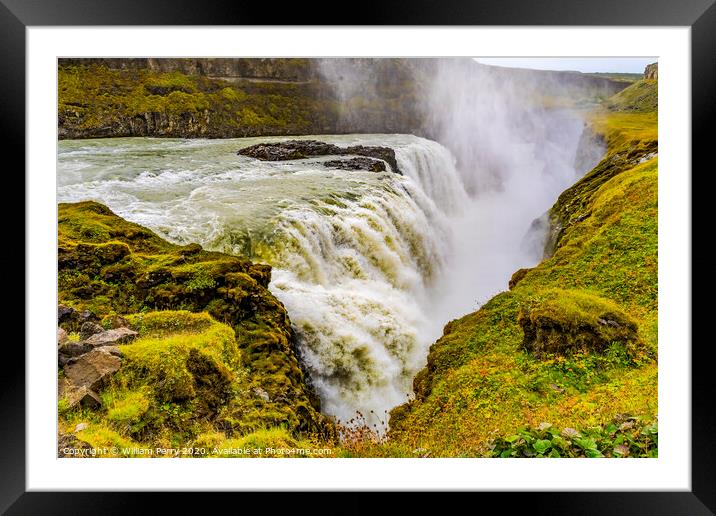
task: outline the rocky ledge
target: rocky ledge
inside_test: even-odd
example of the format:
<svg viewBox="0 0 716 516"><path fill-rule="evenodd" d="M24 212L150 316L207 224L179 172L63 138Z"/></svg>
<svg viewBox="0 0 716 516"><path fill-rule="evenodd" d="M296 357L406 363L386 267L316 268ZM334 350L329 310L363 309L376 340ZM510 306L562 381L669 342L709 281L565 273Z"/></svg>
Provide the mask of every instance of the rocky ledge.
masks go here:
<svg viewBox="0 0 716 516"><path fill-rule="evenodd" d="M149 415L159 413L167 403L193 421L202 421L229 437L262 428L281 426L291 433L330 435L333 427L320 412L320 404L297 360L294 333L284 306L268 291L271 267L226 254L204 251L198 243L180 246L169 243L147 229L118 217L103 204L88 202L58 205L58 353L60 392L63 411L101 408L114 394L103 393L109 383L132 399L141 399L142 414L132 423L143 427L142 440L153 439L172 425ZM113 381L115 374L123 375L123 381ZM250 392L266 393L257 397Z"/></svg>
<svg viewBox="0 0 716 516"><path fill-rule="evenodd" d="M374 172L382 172L386 171L385 162L377 159L362 157L356 157L356 158L332 160L323 162L323 165L328 168L332 168L344 170L364 170Z"/></svg>
<svg viewBox="0 0 716 516"><path fill-rule="evenodd" d="M250 157L264 161L284 161L309 158L310 157L337 155L337 156L354 155L373 159L369 160L361 160L357 158L349 160L336 160L323 163L327 166L349 170L360 169L378 171L375 160L381 160L388 164L393 172L402 175L397 163L394 150L386 147L357 145L355 146L343 147L315 140L289 140L284 142L258 144L241 149L237 154ZM335 165L340 162L340 166Z"/></svg>

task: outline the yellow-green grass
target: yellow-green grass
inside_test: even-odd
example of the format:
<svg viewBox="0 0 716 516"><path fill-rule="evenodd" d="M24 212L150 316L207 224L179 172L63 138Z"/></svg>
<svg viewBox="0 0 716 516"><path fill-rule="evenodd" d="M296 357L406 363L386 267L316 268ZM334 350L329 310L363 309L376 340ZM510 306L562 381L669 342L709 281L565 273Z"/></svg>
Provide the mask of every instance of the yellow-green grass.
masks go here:
<svg viewBox="0 0 716 516"><path fill-rule="evenodd" d="M632 84L628 87L611 97L606 103L606 107L611 110L618 111L631 111L656 112L658 108L658 81L650 79L642 79Z"/></svg>
<svg viewBox="0 0 716 516"><path fill-rule="evenodd" d="M60 427L71 432L78 423L87 423L88 427L78 433L78 437L97 447L107 446L113 439L124 447L135 445L160 446L168 443L185 446L196 434L213 428L221 409L248 397L247 375L245 369L241 366L233 330L227 325L215 321L206 313L163 311L129 316L130 325L140 331L140 336L131 343L119 346L123 356L123 365L100 394L104 406L100 410L68 409L66 404L60 403Z"/></svg>
<svg viewBox="0 0 716 516"><path fill-rule="evenodd" d="M597 167L562 195L551 211L552 220L563 224L552 255L536 267L529 269L511 290L495 296L478 311L446 325L443 337L431 347L427 365L414 380L416 399L391 411L390 446L404 454L412 448L430 456L490 456L492 442L518 433L519 429L549 423L557 428L605 427L619 417L632 416L648 422L657 421L657 202L656 113L611 112L599 109L592 117L592 129L608 143L607 155ZM595 315L607 309L623 314L636 324L640 343L635 349L617 340L601 352L585 350L536 356L523 348L524 334L518 322L521 313L548 299L548 315L572 328L593 325Z"/></svg>

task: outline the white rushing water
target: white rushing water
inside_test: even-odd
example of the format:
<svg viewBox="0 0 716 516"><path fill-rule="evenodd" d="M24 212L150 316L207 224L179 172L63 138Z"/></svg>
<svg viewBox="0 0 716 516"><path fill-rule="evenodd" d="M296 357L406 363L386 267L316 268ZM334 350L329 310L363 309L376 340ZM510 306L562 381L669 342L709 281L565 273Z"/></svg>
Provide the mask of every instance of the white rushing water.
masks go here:
<svg viewBox="0 0 716 516"><path fill-rule="evenodd" d="M403 174L326 169L317 158L287 162L262 162L235 154L240 147L288 138L255 138L224 140L197 140L130 138L58 142L58 202L71 202L92 199L106 204L120 216L149 227L170 241L182 244L197 242L210 249L243 255L274 266L270 290L285 304L297 333L301 358L322 400L323 411L347 422L360 410L372 424L371 411L380 415L410 397L413 377L425 363L429 345L439 337L446 322L471 311L505 286L514 269L534 264L538 258L519 245L532 220L547 210L559 192L577 177L573 167L577 139L567 145L545 147L545 142L518 142L506 149L518 170L505 177L503 186L484 195L466 194L466 176L480 170L456 170L454 155L439 143L409 135L305 136L340 145L381 145L393 148ZM581 120L567 116L572 132L581 133Z"/></svg>
<svg viewBox="0 0 716 516"><path fill-rule="evenodd" d="M148 227L176 243L200 242L205 248L245 255L274 265L270 288L286 306L298 334L301 356L323 401L323 411L348 421L357 411L379 413L403 402L411 389L412 378L424 363L428 345L435 339L435 326L429 317L430 292L444 270L453 242L447 217L460 211L467 199L449 151L437 143L407 135L320 136L321 140L343 145L388 145L396 150L397 161L404 175L326 169L319 158L287 162L262 162L235 154L240 147L278 138L224 140L185 140L135 138L60 142L58 164L58 201L67 202L92 199L105 203L119 215Z"/></svg>

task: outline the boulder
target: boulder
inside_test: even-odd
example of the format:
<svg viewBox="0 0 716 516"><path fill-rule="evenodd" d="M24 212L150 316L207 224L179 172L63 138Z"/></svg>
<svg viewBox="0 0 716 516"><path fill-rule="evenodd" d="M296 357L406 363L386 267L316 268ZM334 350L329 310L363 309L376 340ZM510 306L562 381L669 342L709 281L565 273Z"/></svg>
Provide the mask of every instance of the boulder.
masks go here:
<svg viewBox="0 0 716 516"><path fill-rule="evenodd" d="M60 304L58 307L58 323L64 323L72 321L76 312L74 308L69 307L65 305Z"/></svg>
<svg viewBox="0 0 716 516"><path fill-rule="evenodd" d="M343 160L331 160L323 162L323 165L328 168L334 168L344 170L363 170L375 172L382 172L387 170L384 162L376 159L364 157L357 157Z"/></svg>
<svg viewBox="0 0 716 516"><path fill-rule="evenodd" d="M104 352L106 352L117 357L122 358L124 355L118 346L105 346L101 348Z"/></svg>
<svg viewBox="0 0 716 516"><path fill-rule="evenodd" d="M343 147L315 140L289 140L281 142L258 144L240 149L236 154L255 158L264 161L280 161L302 159L318 156L339 155L357 155L372 158L386 162L394 173L403 175L398 166L394 150L387 147L355 145L355 146Z"/></svg>
<svg viewBox="0 0 716 516"><path fill-rule="evenodd" d="M58 450L58 458L69 457L89 457L93 456L88 452L94 448L88 443L79 439L75 435L69 434L59 434L57 446ZM88 453L81 453L85 451Z"/></svg>
<svg viewBox="0 0 716 516"><path fill-rule="evenodd" d="M57 329L57 342L58 346L60 346L68 341L68 336L67 332L63 329L59 327Z"/></svg>
<svg viewBox="0 0 716 516"><path fill-rule="evenodd" d="M60 397L67 401L67 409L74 409L79 407L96 410L102 407L102 402L97 392L85 386L77 387L64 378L59 384L60 390Z"/></svg>
<svg viewBox="0 0 716 516"><path fill-rule="evenodd" d="M524 333L522 348L538 357L544 354L567 354L573 352L603 352L613 343L623 344L629 353L641 344L636 323L616 305L611 301L582 291L553 289L538 301L531 302L522 307L518 316L518 321Z"/></svg>
<svg viewBox="0 0 716 516"><path fill-rule="evenodd" d="M64 383L60 393L62 396L66 392L73 392L85 388L89 390L97 391L105 385L109 379L121 366L121 359L101 349L95 349L76 358L71 359L64 367Z"/></svg>
<svg viewBox="0 0 716 516"><path fill-rule="evenodd" d="M64 367L71 359L78 357L92 350L93 347L83 342L66 342L58 348L58 362L60 367Z"/></svg>
<svg viewBox="0 0 716 516"><path fill-rule="evenodd" d="M90 310L85 310L81 312L76 312L77 317L76 317L79 324L82 324L86 322L98 322L97 316L93 314Z"/></svg>
<svg viewBox="0 0 716 516"><path fill-rule="evenodd" d="M80 329L80 340L85 340L93 335L98 334L104 332L104 328L98 324L93 322L88 321L83 323Z"/></svg>
<svg viewBox="0 0 716 516"><path fill-rule="evenodd" d="M94 334L88 337L84 342L89 345L95 348L105 346L115 346L127 343L134 339L138 334L137 332L125 327L121 327Z"/></svg>

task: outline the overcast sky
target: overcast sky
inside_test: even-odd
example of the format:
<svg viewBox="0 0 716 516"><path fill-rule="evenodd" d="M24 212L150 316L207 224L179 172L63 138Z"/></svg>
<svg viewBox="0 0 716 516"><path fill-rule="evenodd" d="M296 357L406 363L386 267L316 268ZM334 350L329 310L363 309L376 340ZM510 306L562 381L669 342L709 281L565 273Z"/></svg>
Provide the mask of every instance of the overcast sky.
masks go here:
<svg viewBox="0 0 716 516"><path fill-rule="evenodd" d="M549 70L568 70L584 72L606 72L643 73L646 65L657 61L657 57L573 57L569 58L553 57L541 57L535 58L521 57L501 58L474 58L480 62L486 64L500 66Z"/></svg>

